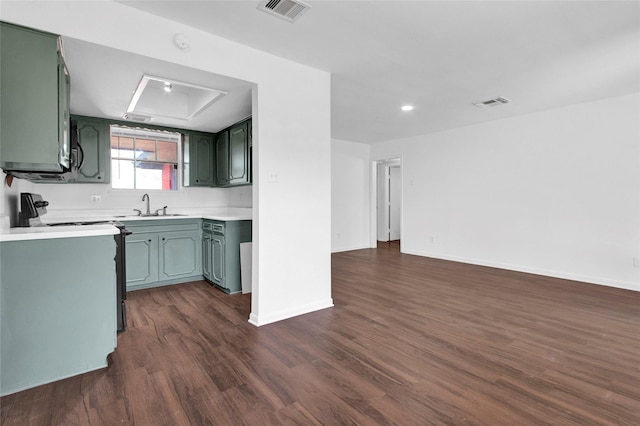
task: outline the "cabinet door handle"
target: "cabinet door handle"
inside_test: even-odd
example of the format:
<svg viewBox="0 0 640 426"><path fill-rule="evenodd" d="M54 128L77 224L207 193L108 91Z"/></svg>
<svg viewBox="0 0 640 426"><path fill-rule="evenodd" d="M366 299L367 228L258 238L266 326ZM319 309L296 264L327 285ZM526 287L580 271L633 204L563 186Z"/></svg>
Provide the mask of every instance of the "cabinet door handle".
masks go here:
<svg viewBox="0 0 640 426"><path fill-rule="evenodd" d="M165 241L165 238L162 238L163 241Z"/></svg>

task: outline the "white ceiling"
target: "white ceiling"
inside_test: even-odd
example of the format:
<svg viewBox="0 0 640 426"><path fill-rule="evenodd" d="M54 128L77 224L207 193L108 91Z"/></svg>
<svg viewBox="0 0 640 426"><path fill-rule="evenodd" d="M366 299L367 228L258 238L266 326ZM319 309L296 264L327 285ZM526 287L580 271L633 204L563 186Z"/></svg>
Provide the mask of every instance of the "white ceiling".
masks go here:
<svg viewBox="0 0 640 426"><path fill-rule="evenodd" d="M208 107L189 121L164 117L156 117L149 123L185 129L213 132L221 130L251 115L251 83L198 70L74 39L65 37L63 41L65 61L71 75L71 113L94 117L122 119L122 115L126 112L135 90L144 73L228 92L225 96Z"/></svg>
<svg viewBox="0 0 640 426"><path fill-rule="evenodd" d="M258 1L125 1L121 3L332 73L332 134L334 138L369 143L411 136L640 91L640 1L321 1L306 0L313 7L296 22L290 23L256 10ZM476 108L471 103L502 95L512 101L509 105L485 109ZM399 107L407 102L416 106L412 112L402 113Z"/></svg>

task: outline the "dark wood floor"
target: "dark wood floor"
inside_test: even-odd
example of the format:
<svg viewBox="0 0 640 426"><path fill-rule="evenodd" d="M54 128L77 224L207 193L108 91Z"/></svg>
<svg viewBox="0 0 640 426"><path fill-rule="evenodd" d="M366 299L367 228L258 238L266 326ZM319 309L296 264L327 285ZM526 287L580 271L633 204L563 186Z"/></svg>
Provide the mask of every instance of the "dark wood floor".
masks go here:
<svg viewBox="0 0 640 426"><path fill-rule="evenodd" d="M396 424L403 425L454 424L503 425L640 425L640 293L532 275L399 254L396 244L382 244L378 250L360 250L333 255L333 296L336 307L259 328L249 325L250 296L228 296L201 282L129 293L129 329L121 335L109 368L4 397L2 401L2 425L113 425L117 424L158 425Z"/></svg>

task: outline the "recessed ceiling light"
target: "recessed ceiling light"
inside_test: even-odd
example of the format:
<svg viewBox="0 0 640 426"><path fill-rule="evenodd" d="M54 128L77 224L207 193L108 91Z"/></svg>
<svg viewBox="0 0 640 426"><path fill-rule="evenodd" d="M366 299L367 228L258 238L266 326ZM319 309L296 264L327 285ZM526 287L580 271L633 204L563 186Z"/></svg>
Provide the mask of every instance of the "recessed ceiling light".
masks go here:
<svg viewBox="0 0 640 426"><path fill-rule="evenodd" d="M401 107L401 110L406 112L411 111L414 109L414 106L410 105L405 105Z"/></svg>
<svg viewBox="0 0 640 426"><path fill-rule="evenodd" d="M168 93L171 92L172 88L172 84L169 82L165 82L164 85L164 91Z"/></svg>

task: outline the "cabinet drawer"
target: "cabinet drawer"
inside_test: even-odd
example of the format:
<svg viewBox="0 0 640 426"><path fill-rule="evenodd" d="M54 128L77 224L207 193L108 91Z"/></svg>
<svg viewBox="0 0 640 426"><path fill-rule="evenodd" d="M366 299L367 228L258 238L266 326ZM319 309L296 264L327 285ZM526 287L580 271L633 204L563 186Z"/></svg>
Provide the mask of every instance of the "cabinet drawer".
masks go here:
<svg viewBox="0 0 640 426"><path fill-rule="evenodd" d="M202 225L203 229L206 232L210 232L219 235L224 235L225 233L225 222L220 221L204 220Z"/></svg>
<svg viewBox="0 0 640 426"><path fill-rule="evenodd" d="M201 220L197 219L168 219L166 220L159 219L155 220L121 221L125 224L126 228L135 234L150 232L162 232L185 231L193 231L201 229Z"/></svg>

